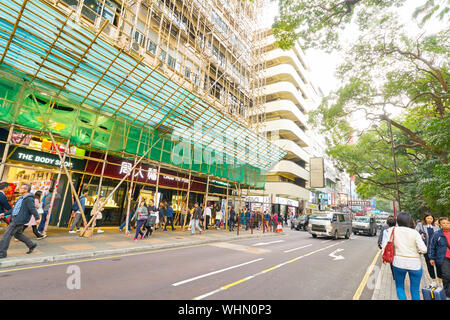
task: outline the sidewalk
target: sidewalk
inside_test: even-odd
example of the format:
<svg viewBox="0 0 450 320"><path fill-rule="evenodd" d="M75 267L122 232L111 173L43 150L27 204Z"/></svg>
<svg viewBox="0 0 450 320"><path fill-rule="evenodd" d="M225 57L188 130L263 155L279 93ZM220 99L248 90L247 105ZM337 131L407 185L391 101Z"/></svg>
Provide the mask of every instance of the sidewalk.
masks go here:
<svg viewBox="0 0 450 320"><path fill-rule="evenodd" d="M150 238L133 242L135 230L132 230L132 234L128 236L118 230L118 227L101 227L105 232L100 234L94 233L93 238L88 238L80 237L79 234L69 234L67 228L58 228L49 226L47 233L48 237L42 240L37 240L29 227L23 233L38 245L31 255L25 254L28 249L22 242L11 240L7 258L0 259L0 268L6 268L33 264L38 263L50 263L73 259L86 258L151 250L171 248L209 243L235 240L278 236L284 233L264 232L254 229L252 235L250 230L246 231L241 229L238 237L235 231L231 232L223 230L209 229L200 234L191 235L191 231L181 231L179 225L174 232L169 226L168 231L156 230ZM3 224L0 228L0 237L2 236L6 228Z"/></svg>
<svg viewBox="0 0 450 320"><path fill-rule="evenodd" d="M395 282L393 279L391 270L389 264L385 264L381 263L381 267L376 283L374 292L371 300L398 300L395 286ZM421 281L420 292L421 300L423 300L422 292L422 288L425 287L432 282L430 277L428 271L425 260L421 255L423 275ZM409 277L406 275L405 282L405 292L408 300L411 300L410 287ZM381 254L379 259L381 260Z"/></svg>

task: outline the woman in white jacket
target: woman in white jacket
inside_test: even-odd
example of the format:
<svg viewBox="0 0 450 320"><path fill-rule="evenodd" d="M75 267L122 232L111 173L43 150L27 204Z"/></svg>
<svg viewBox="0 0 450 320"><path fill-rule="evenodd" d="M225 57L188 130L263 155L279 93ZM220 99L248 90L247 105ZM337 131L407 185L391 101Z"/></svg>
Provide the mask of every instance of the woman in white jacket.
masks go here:
<svg viewBox="0 0 450 320"><path fill-rule="evenodd" d="M388 235L383 242L383 251L393 232L394 232L394 244L395 248L394 259L392 263L396 287L397 295L399 300L406 300L406 297L404 285L406 274L409 273L410 283L410 289L412 300L420 300L420 284L422 276L422 264L420 256L420 253L427 253L427 248L420 234L416 230L411 228L412 224L412 219L410 214L402 211L397 218L397 227L393 227L388 230Z"/></svg>

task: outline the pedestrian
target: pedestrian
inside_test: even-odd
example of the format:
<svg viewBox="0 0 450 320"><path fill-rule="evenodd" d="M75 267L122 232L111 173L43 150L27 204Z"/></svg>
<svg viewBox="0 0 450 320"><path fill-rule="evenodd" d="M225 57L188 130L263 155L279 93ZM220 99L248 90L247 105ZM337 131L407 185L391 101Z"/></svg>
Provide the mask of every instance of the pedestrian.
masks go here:
<svg viewBox="0 0 450 320"><path fill-rule="evenodd" d="M217 210L216 213L215 219L216 225L216 229L220 230L220 227L223 215L221 208L220 210Z"/></svg>
<svg viewBox="0 0 450 320"><path fill-rule="evenodd" d="M98 211L96 218L94 222L94 228L97 227L97 233L102 233L105 231L101 230L101 228L103 215L103 211L104 209L102 206L101 210ZM100 197L100 203L104 201L104 197Z"/></svg>
<svg viewBox="0 0 450 320"><path fill-rule="evenodd" d="M278 215L276 214L272 216L272 222L273 228L273 232L277 232L276 231L278 224Z"/></svg>
<svg viewBox="0 0 450 320"><path fill-rule="evenodd" d="M380 233L378 240L378 245L379 249L382 249L382 245L383 243L387 243L388 239L388 230L396 225L396 220L394 216L390 215L386 220L386 225L383 226ZM395 280L393 267L392 263L389 263L391 270L392 275L394 280Z"/></svg>
<svg viewBox="0 0 450 320"><path fill-rule="evenodd" d="M50 223L52 219L52 214L55 209L57 206L60 199L61 198L59 194L55 191L55 198L52 209L52 212L49 213L52 196L53 196L54 189L53 187L49 189L49 193L44 197L43 202L43 212L38 229L39 232L42 233L44 232L47 216L48 216L49 222Z"/></svg>
<svg viewBox="0 0 450 320"><path fill-rule="evenodd" d="M128 217L128 232L131 232L132 229L131 226L132 219L135 212L136 201L132 200L130 204L130 211ZM120 224L119 231L122 232L126 225L126 219L127 215L125 213L125 219L121 225Z"/></svg>
<svg viewBox="0 0 450 320"><path fill-rule="evenodd" d="M9 225L0 241L0 258L7 258L7 251L9 247L10 241L13 236L20 241L26 244L29 250L28 250L27 254L31 254L37 246L37 244L33 242L23 234L24 225L29 221L32 215L36 219L36 223L39 223L39 216L36 209L34 201L34 197L31 191L31 185L27 184L22 184L18 191L21 195L12 209L10 209L11 213L11 220ZM5 216L3 212L0 216L1 217Z"/></svg>
<svg viewBox="0 0 450 320"><path fill-rule="evenodd" d="M144 234L141 230L141 229L144 225L148 217L148 211L144 200L141 200L141 202L136 210L133 220L137 220L136 231L135 237L134 237L133 241L137 241L138 234L139 235L141 235L140 239L142 240L144 236Z"/></svg>
<svg viewBox="0 0 450 320"><path fill-rule="evenodd" d="M420 253L427 253L427 248L420 234L416 230L411 228L412 224L412 219L410 214L405 212L400 212L397 217L397 227L389 228L387 236L382 246L384 250L389 239L391 239L392 231L394 234L394 252L393 267L397 296L399 300L406 300L406 297L404 285L406 274L409 273L410 283L410 289L412 300L420 300L420 284L422 276L422 263L420 257Z"/></svg>
<svg viewBox="0 0 450 320"><path fill-rule="evenodd" d="M199 231L201 235L202 234L202 230L199 225L199 223L201 216L201 210L197 201L194 206L194 210L192 218L192 231L191 235L194 235L197 227Z"/></svg>
<svg viewBox="0 0 450 320"><path fill-rule="evenodd" d="M434 225L435 218L429 213L425 213L422 220L417 224L416 229L421 236L427 247L427 251L424 255L429 275L433 281L436 281L436 275L434 266L430 264L429 254L431 251L431 241L435 232L440 231L440 227ZM440 278L442 277L437 277Z"/></svg>
<svg viewBox="0 0 450 320"><path fill-rule="evenodd" d="M74 218L70 227L69 228L69 233L75 233L80 231L80 228L82 221L81 209L82 209L84 214L85 214L85 206L86 198L88 194L89 189L84 189L81 196L79 197L79 201L81 205L81 208L79 206L77 201L74 201L72 208L72 213L74 216ZM73 230L76 225L76 231ZM44 214L45 212L45 204L44 206Z"/></svg>
<svg viewBox="0 0 450 320"><path fill-rule="evenodd" d="M159 213L156 208L152 199L149 199L149 202L147 206L147 209L149 216L157 216L157 219L154 220L157 221L159 220ZM154 225L150 225L147 221L144 225L146 232L144 237L148 238L152 234ZM156 226L156 221L155 224Z"/></svg>
<svg viewBox="0 0 450 320"><path fill-rule="evenodd" d="M166 217L166 212L167 208L165 207L166 203L163 201L160 206L159 209L159 228L162 228L164 225L164 229L165 229Z"/></svg>
<svg viewBox="0 0 450 320"><path fill-rule="evenodd" d="M230 207L229 218L229 232L234 231L236 216L236 211L235 213L234 207Z"/></svg>
<svg viewBox="0 0 450 320"><path fill-rule="evenodd" d="M440 222L442 229L435 232L431 241L429 259L430 257L430 263L432 266L436 266L437 276L439 282L443 281L443 286L446 293L447 299L450 299L450 222L448 218L443 218Z"/></svg>
<svg viewBox="0 0 450 320"><path fill-rule="evenodd" d="M174 211L171 205L172 204L170 204L166 202L165 207L166 205L166 221L164 229L164 231L167 231L167 225L170 224L172 228L172 231L176 231L175 230L173 223L174 215Z"/></svg>
<svg viewBox="0 0 450 320"><path fill-rule="evenodd" d="M0 185L0 214L4 214L10 210L12 209L12 208L7 199L6 194L5 194L9 186L10 185L6 182L1 182ZM9 225L9 217L8 219L6 215L2 215L4 216L0 219L0 221L4 221L5 223Z"/></svg>
<svg viewBox="0 0 450 320"><path fill-rule="evenodd" d="M206 206L205 211L206 220L205 225L205 230L208 230L208 227L211 219L212 211L211 213L211 208L208 206Z"/></svg>
<svg viewBox="0 0 450 320"><path fill-rule="evenodd" d="M26 224L24 226L23 232L29 226L31 226L34 234L39 241L47 236L38 232L36 220L33 215L32 217L31 215L30 221ZM41 198L42 195L42 191L36 191L34 195L34 199L35 207L38 213L43 213Z"/></svg>
<svg viewBox="0 0 450 320"><path fill-rule="evenodd" d="M185 224L187 221L187 215L189 214L189 210L188 205L187 207L185 200L184 202L183 200L182 205L180 220L180 226L182 227L182 231L186 230L185 229Z"/></svg>
<svg viewBox="0 0 450 320"><path fill-rule="evenodd" d="M214 201L211 211L211 224L213 227L216 223L216 218L218 209L216 204Z"/></svg>
<svg viewBox="0 0 450 320"><path fill-rule="evenodd" d="M250 222L251 216L250 211L247 207L246 209L248 210L246 210L244 215L245 223L245 230L247 231L250 227Z"/></svg>
<svg viewBox="0 0 450 320"><path fill-rule="evenodd" d="M270 214L265 211L264 214L264 221L265 227L267 231L267 232L271 230L269 228L270 218Z"/></svg>

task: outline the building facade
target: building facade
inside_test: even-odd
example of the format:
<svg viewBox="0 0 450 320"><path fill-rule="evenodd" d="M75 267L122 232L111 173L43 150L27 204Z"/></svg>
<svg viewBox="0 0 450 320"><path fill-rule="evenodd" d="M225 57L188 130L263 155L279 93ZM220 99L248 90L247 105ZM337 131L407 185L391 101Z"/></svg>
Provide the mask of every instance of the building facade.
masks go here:
<svg viewBox="0 0 450 320"><path fill-rule="evenodd" d="M108 201L111 224L120 222L130 202L139 198L166 200L175 204L178 213L184 205L191 207L196 200L204 205L211 201L221 201L240 195L245 188L263 188L267 171L285 155L284 151L260 134L261 118L255 117L263 105L262 51L255 45L261 1L156 0L9 0L0 2L0 146L1 150L0 178L11 183L10 200L14 201L16 186L23 182L32 183L35 190L56 187L61 196L56 224L63 226L68 220L74 190L89 189L89 205L101 196L109 196L117 184L123 182ZM227 200L225 206L233 205Z"/></svg>

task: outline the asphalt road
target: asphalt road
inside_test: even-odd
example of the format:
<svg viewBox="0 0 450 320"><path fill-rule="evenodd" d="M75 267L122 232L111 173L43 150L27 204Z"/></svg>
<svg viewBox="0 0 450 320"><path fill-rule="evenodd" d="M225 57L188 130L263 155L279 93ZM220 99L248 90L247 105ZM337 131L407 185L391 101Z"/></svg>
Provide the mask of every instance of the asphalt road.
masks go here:
<svg viewBox="0 0 450 320"><path fill-rule="evenodd" d="M350 239L333 240L322 238L312 238L308 232L285 229L286 235L260 239L242 240L155 251L92 259L87 259L47 265L38 265L21 268L0 270L0 300L19 299L106 299L217 300L295 300L299 299L312 300L352 300L377 252L376 237L358 236L352 235ZM371 299L373 291L366 285L358 299ZM369 283L374 281L369 277Z"/></svg>

